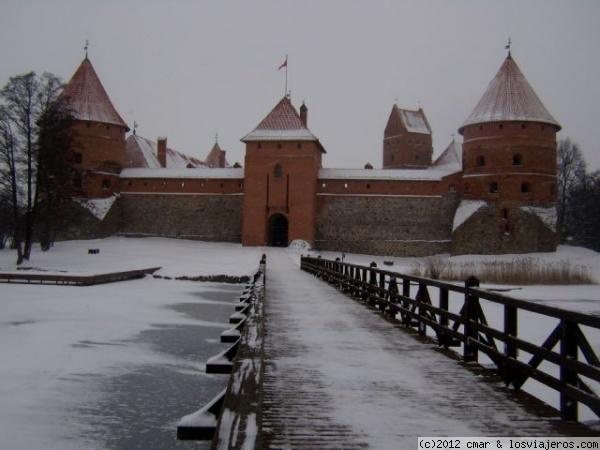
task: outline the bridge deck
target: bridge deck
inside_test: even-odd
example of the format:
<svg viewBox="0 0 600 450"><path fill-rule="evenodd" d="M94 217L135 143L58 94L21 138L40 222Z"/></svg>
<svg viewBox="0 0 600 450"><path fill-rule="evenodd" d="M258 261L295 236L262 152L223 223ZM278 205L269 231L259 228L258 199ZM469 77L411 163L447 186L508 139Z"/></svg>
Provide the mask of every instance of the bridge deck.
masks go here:
<svg viewBox="0 0 600 450"><path fill-rule="evenodd" d="M445 355L435 346L426 344L326 284L299 270L287 252L273 250L268 253L267 287L265 303L265 366L263 396L263 449L374 449L415 448L418 436L587 436L598 434L582 426L558 420L555 411L527 395L508 392L498 380Z"/></svg>

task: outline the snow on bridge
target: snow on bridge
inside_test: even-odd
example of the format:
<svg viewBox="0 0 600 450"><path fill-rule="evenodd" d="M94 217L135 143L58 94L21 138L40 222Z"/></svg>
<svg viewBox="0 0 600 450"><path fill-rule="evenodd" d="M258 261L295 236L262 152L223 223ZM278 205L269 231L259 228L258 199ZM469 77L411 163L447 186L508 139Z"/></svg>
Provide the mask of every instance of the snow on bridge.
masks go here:
<svg viewBox="0 0 600 450"><path fill-rule="evenodd" d="M270 248L267 254L267 276L265 306L265 366L263 392L262 431L263 448L349 448L392 449L390 448L415 448L418 436L532 436L589 435L586 428L559 420L552 410L526 394L507 391L500 381L473 366L470 370L457 360L450 358L435 346L427 345L358 303L353 301L332 287L297 269L290 253Z"/></svg>

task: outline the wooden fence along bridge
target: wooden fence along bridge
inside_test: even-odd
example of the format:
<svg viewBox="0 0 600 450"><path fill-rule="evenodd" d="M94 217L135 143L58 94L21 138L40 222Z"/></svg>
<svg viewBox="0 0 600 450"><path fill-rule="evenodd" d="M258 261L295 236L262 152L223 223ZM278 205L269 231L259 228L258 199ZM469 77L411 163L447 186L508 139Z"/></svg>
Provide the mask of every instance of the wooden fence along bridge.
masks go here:
<svg viewBox="0 0 600 450"><path fill-rule="evenodd" d="M269 271L264 256L254 280L246 287L236 314L230 319L235 326L222 334L222 342L234 342L232 347L208 361L208 372L231 373L228 388L206 407L182 419L178 427L178 439L212 439L214 449L309 449L414 448L418 436L600 436L600 432L578 422L581 408L594 417L600 417L600 399L596 393L600 380L600 363L589 338L600 330L600 317L515 299L479 288L477 279L471 278L462 286L385 270L311 257L301 257L301 270L290 270L291 261L285 251L269 253ZM534 380L558 398L556 409L520 390L528 380ZM546 336L534 336L528 323L542 323ZM310 281L309 273L323 282Z"/></svg>

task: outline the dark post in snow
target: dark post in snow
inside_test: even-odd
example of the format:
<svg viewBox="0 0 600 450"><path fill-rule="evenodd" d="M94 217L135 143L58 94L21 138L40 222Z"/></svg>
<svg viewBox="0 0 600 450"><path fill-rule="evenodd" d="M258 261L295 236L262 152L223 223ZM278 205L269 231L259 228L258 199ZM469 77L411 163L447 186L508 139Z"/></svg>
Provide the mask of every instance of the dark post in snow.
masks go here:
<svg viewBox="0 0 600 450"><path fill-rule="evenodd" d="M478 321L478 311L479 297L468 292L465 294L464 317L464 330L465 340L463 352L463 358L465 362L478 361L478 351L476 346L470 342L478 340L478 330L471 325L471 321ZM465 281L465 288L479 287L479 281L476 277L472 276Z"/></svg>

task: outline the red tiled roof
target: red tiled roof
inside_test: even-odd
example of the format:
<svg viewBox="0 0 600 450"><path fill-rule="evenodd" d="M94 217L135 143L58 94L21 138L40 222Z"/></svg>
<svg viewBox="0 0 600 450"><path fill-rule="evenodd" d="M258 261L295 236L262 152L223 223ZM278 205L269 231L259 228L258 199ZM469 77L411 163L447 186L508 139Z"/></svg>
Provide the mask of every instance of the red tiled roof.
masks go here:
<svg viewBox="0 0 600 450"><path fill-rule="evenodd" d="M459 129L460 134L466 126L480 123L502 121L531 121L547 123L560 128L558 123L547 110L512 58L509 54L471 114Z"/></svg>
<svg viewBox="0 0 600 450"><path fill-rule="evenodd" d="M224 168L229 166L229 164L226 160L225 156L226 152L220 148L218 142L215 143L213 147L207 156L204 162L208 167L215 168Z"/></svg>
<svg viewBox="0 0 600 450"><path fill-rule="evenodd" d="M272 140L317 140L316 138L304 124L300 118L299 114L291 103L290 99L286 96L280 100L280 101L273 109L259 124L253 131L245 136L241 141Z"/></svg>
<svg viewBox="0 0 600 450"><path fill-rule="evenodd" d="M113 106L108 95L105 90L89 59L85 58L71 79L67 84L62 95L67 98L76 119L119 125L125 127L128 132L129 128Z"/></svg>

